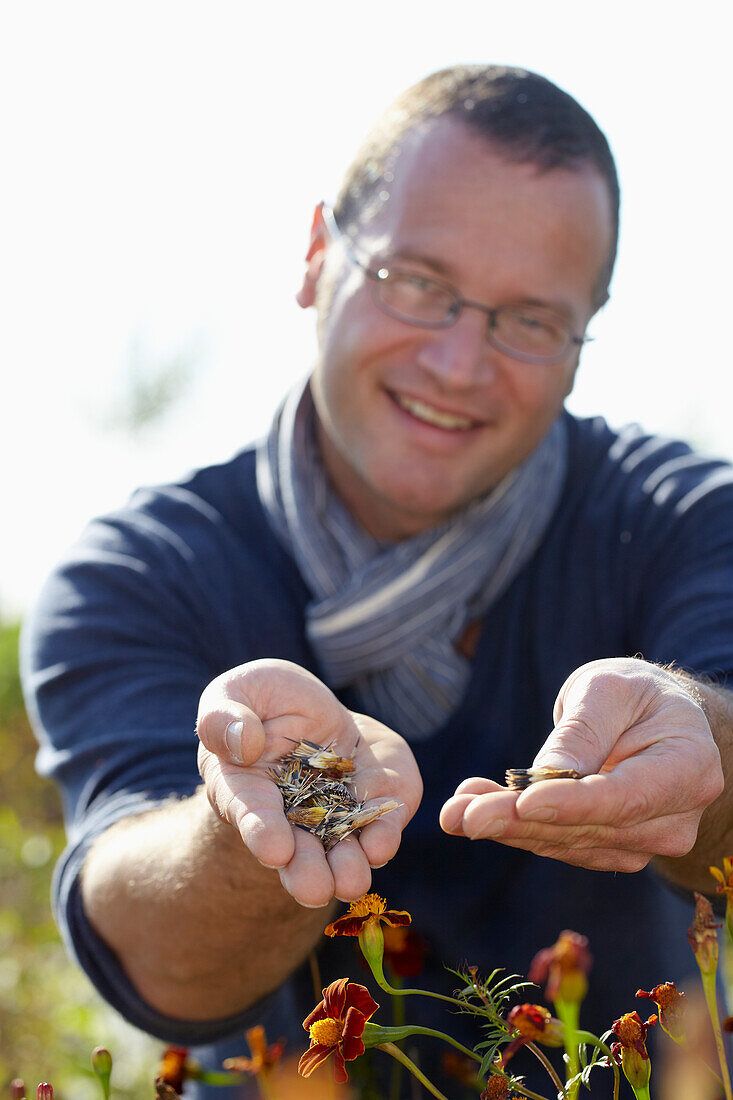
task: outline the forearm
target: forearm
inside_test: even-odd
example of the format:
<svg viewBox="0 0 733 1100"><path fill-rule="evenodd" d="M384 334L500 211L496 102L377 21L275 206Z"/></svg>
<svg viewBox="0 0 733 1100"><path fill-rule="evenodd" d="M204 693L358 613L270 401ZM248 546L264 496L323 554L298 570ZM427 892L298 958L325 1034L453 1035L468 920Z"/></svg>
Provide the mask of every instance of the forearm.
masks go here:
<svg viewBox="0 0 733 1100"><path fill-rule="evenodd" d="M193 796L118 823L97 840L88 854L82 877L82 894L89 921L117 956L141 997L162 1014L181 1019L215 1019L240 1012L282 983L313 947L330 917L330 910L302 908L282 887L277 872L262 867L247 850L232 827L222 822L212 811L202 788Z"/></svg>
<svg viewBox="0 0 733 1100"><path fill-rule="evenodd" d="M709 872L709 865L722 865L723 856L733 856L733 691L706 683L678 671L673 673L690 689L703 709L720 754L725 784L723 791L702 815L695 845L686 856L675 858L657 857L655 864L665 877L685 888L710 894L714 892L715 883Z"/></svg>

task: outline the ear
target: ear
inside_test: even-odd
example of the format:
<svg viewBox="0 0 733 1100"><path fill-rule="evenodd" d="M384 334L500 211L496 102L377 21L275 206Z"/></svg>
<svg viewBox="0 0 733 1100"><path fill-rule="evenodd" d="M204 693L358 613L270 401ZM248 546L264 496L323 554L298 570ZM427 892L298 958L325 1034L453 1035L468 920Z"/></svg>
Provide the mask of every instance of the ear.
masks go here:
<svg viewBox="0 0 733 1100"><path fill-rule="evenodd" d="M329 235L322 215L323 201L316 206L311 227L309 247L305 257L307 265L302 284L296 295L296 302L305 309L313 305L315 301L317 285L325 259Z"/></svg>

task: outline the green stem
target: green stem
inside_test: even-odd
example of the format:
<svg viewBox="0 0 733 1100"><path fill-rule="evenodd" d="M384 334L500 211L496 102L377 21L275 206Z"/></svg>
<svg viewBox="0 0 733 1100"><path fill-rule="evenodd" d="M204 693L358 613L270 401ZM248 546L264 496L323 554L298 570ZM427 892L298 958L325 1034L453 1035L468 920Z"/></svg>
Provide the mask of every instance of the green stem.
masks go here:
<svg viewBox="0 0 733 1100"><path fill-rule="evenodd" d="M235 1071L220 1071L188 1068L187 1072L187 1076L194 1080L207 1084L215 1086L233 1086L251 1080L251 1076L247 1074L239 1073Z"/></svg>
<svg viewBox="0 0 733 1100"><path fill-rule="evenodd" d="M567 1095L564 1087L559 1077L551 1063L545 1054L535 1043L530 1041L526 1043L526 1047L530 1050L541 1063L548 1073L556 1087L559 1095L563 1097Z"/></svg>
<svg viewBox="0 0 733 1100"><path fill-rule="evenodd" d="M555 1012L563 1024L564 1041L567 1057L566 1082L580 1073L579 1047L577 1038L580 1007L579 1002L575 1002L559 999L554 1002ZM579 1091L580 1080L568 1085L567 1093L569 1100L576 1100Z"/></svg>
<svg viewBox="0 0 733 1100"><path fill-rule="evenodd" d="M392 1042L388 1042L379 1045L377 1049L383 1050L389 1054L408 1069L423 1086L434 1096L439 1100L449 1100L429 1080L418 1068L404 1052Z"/></svg>
<svg viewBox="0 0 733 1100"><path fill-rule="evenodd" d="M713 1028L723 1081L722 1082L725 1094L727 1100L733 1100L733 1095L731 1091L731 1086L718 1010L716 990L715 972L705 972L701 971L703 987L706 1001Z"/></svg>
<svg viewBox="0 0 733 1100"><path fill-rule="evenodd" d="M640 1087L636 1087L632 1083L631 1087L637 1100L651 1100L648 1084Z"/></svg>
<svg viewBox="0 0 733 1100"><path fill-rule="evenodd" d="M606 1055L608 1062L614 1073L614 1085L613 1100L618 1100L620 1083L620 1073L618 1065L614 1058L610 1049L604 1042L592 1033L585 1031L576 1031L576 1039L579 1045L581 1043L589 1044L599 1049Z"/></svg>
<svg viewBox="0 0 733 1100"><path fill-rule="evenodd" d="M399 1100L399 1095L403 1072L403 1065L398 1061L393 1059L390 1081L390 1100ZM405 1027L405 1001L398 996L392 995L391 999L392 1003L393 1022L396 1027ZM400 977L390 973L390 978L392 983L395 987L399 987L400 983Z"/></svg>
<svg viewBox="0 0 733 1100"><path fill-rule="evenodd" d="M380 1046L383 1042L396 1043L408 1037L415 1035L425 1035L441 1039L473 1060L480 1064L482 1060L480 1056L447 1034L440 1031L416 1025L409 1025L391 1028L375 1024L368 1022L362 1035L362 1040L367 1047Z"/></svg>

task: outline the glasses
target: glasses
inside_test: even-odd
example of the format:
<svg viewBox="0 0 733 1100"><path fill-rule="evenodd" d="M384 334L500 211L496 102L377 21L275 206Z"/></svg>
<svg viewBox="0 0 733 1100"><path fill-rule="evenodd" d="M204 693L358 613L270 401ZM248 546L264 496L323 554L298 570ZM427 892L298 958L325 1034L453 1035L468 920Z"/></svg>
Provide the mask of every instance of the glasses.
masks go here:
<svg viewBox="0 0 733 1100"><path fill-rule="evenodd" d="M591 338L574 335L552 311L541 306L525 305L511 305L492 308L462 297L454 287L447 283L400 266L396 261L383 264L376 268L358 258L350 241L339 229L332 211L325 203L322 209L325 223L332 238L340 240L350 261L360 268L372 282L375 303L387 314L411 325L435 329L448 328L456 322L464 308L476 309L487 315L487 341L495 349L523 362L551 365L563 361L573 345L581 346Z"/></svg>

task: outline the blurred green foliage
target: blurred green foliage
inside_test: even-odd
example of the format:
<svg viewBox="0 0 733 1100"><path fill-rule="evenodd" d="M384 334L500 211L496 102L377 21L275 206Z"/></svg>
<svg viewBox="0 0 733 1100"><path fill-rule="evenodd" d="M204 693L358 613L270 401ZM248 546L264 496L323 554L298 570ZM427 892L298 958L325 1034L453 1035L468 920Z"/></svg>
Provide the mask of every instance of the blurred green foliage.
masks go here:
<svg viewBox="0 0 733 1100"><path fill-rule="evenodd" d="M25 713L18 671L18 624L0 624L0 1097L10 1096L9 1083L15 1077L24 1078L31 1097L39 1080L51 1081L60 1100L99 1100L101 1092L91 1073L90 1052L97 1045L106 1046L113 1054L112 1094L119 1097L151 1098L156 1064L163 1047L129 1026L100 999L86 978L67 957L50 913L50 883L53 866L65 843L60 798L53 784L35 774L34 758L37 747Z"/></svg>

